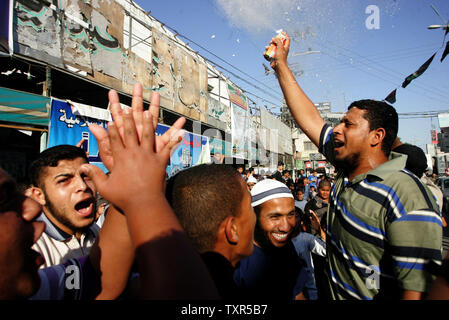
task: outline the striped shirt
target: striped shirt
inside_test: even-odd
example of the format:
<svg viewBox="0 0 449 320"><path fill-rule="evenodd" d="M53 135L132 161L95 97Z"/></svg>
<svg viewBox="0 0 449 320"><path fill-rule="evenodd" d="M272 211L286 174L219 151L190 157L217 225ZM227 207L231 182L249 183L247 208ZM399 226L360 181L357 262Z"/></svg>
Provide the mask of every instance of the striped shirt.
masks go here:
<svg viewBox="0 0 449 320"><path fill-rule="evenodd" d="M388 161L368 172L359 175L349 182L342 171L337 167L338 174L330 196L327 220L327 265L330 291L332 299L357 299L370 300L376 298L400 298L403 290L427 292L434 278L428 271L431 264L441 264L441 252L442 222L436 202L431 192L417 177L405 169L406 156L392 152ZM335 164L333 130L327 123L321 131L320 142L320 152L325 155L329 162Z"/></svg>
<svg viewBox="0 0 449 320"><path fill-rule="evenodd" d="M46 262L41 267L41 269L56 265L62 264L70 259L75 259L88 254L95 241L100 229L99 225L93 224L85 229L79 240L74 235L70 235L66 233L53 224L43 212L36 220L41 221L45 223L45 231L32 247L36 251L40 253Z"/></svg>

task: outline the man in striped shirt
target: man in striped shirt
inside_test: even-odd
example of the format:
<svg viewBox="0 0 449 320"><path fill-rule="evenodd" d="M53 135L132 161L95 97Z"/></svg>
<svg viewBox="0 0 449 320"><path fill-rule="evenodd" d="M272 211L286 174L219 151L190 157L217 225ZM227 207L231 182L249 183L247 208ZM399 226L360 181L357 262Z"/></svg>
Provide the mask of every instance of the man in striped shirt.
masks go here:
<svg viewBox="0 0 449 320"><path fill-rule="evenodd" d="M420 299L428 290L434 279L428 268L432 265L441 263L441 241L442 225L437 205L430 192L418 178L405 169L406 156L390 152L398 129L398 117L394 108L384 102L369 100L356 101L349 106L348 111L338 126L332 128L326 124L313 104L299 86L287 65L287 58L290 42L288 36L285 45L278 39L271 40L277 47L276 55L271 64L276 73L290 111L300 127L333 165L338 169L338 175L329 200L329 209L327 217L327 269L330 295L331 299Z"/></svg>

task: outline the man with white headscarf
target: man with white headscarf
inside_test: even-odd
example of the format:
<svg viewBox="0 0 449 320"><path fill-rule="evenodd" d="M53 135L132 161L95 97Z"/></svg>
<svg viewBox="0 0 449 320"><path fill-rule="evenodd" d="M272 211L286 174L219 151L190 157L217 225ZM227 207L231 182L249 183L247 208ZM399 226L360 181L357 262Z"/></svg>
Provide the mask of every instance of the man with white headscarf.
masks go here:
<svg viewBox="0 0 449 320"><path fill-rule="evenodd" d="M303 287L308 275L300 270L304 269L298 260L297 254L291 240L291 236L296 226L296 216L293 195L286 185L276 180L268 179L257 183L251 190L252 203L257 219L254 237L254 250L252 255L240 261L234 273L234 281L245 296L251 299L280 300L304 299Z"/></svg>

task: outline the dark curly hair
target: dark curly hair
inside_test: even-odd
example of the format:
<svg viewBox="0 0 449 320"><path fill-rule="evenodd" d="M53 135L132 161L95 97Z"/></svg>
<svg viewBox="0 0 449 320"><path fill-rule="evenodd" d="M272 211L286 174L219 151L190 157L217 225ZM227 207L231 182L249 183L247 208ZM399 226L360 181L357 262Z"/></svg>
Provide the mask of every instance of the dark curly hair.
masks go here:
<svg viewBox="0 0 449 320"><path fill-rule="evenodd" d="M367 99L364 100L355 101L348 107L348 111L349 110L354 107L365 111L364 118L368 120L370 127L371 131L376 129L381 128L385 129L386 135L382 142L382 150L388 158L391 151L392 146L396 138L398 130L398 115L394 107L385 102Z"/></svg>

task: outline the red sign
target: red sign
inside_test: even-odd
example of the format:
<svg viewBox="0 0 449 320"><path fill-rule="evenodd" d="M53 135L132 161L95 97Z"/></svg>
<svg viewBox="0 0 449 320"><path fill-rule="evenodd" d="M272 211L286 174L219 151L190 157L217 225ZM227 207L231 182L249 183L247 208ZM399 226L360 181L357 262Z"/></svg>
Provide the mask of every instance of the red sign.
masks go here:
<svg viewBox="0 0 449 320"><path fill-rule="evenodd" d="M312 168L312 166L311 162L305 162L305 168L310 169Z"/></svg>
<svg viewBox="0 0 449 320"><path fill-rule="evenodd" d="M436 130L431 130L431 138L432 144L438 144L438 135Z"/></svg>
<svg viewBox="0 0 449 320"><path fill-rule="evenodd" d="M327 161L318 161L318 163L317 167L320 168L325 168L326 162Z"/></svg>

